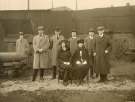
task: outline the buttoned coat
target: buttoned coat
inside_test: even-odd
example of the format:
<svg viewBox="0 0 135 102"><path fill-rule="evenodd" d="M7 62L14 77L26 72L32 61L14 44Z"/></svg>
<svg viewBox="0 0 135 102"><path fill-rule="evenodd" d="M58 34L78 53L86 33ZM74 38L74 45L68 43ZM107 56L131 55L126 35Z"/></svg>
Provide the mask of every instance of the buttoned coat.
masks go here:
<svg viewBox="0 0 135 102"><path fill-rule="evenodd" d="M60 35L58 38L56 35L54 35L51 37L52 47L51 54L51 58L52 66L56 66L57 64L57 60L58 52L60 48L60 43L63 39L64 41L64 36Z"/></svg>
<svg viewBox="0 0 135 102"><path fill-rule="evenodd" d="M94 52L94 48L95 38L93 36L93 39L88 36L88 37L85 38L85 47L88 51L89 55L89 63L92 67L94 64L94 58L93 54Z"/></svg>
<svg viewBox="0 0 135 102"><path fill-rule="evenodd" d="M74 38L70 38L69 40L70 44L70 51L72 55L74 54L78 47L77 42L79 39L78 37Z"/></svg>
<svg viewBox="0 0 135 102"><path fill-rule="evenodd" d="M50 43L48 37L44 35L41 37L38 35L36 35L33 39L33 45L34 51L34 55L33 68L36 69L44 69L49 67L49 49ZM42 53L38 53L39 49L43 49L43 52Z"/></svg>
<svg viewBox="0 0 135 102"><path fill-rule="evenodd" d="M109 54L111 50L111 42L108 36L104 35L102 36L104 37L96 36L96 38L94 48L94 52L96 53L94 65L94 69L97 74L108 74L110 71L109 55ZM108 51L108 53L105 53L105 51Z"/></svg>

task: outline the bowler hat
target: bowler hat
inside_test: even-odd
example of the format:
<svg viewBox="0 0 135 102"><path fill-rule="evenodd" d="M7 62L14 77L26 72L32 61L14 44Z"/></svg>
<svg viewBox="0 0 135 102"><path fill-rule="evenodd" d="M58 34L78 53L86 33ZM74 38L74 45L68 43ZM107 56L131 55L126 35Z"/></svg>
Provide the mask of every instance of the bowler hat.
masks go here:
<svg viewBox="0 0 135 102"><path fill-rule="evenodd" d="M106 28L104 26L101 26L97 27L97 29L98 31L103 30Z"/></svg>
<svg viewBox="0 0 135 102"><path fill-rule="evenodd" d="M76 29L72 29L72 32L77 32L77 30Z"/></svg>
<svg viewBox="0 0 135 102"><path fill-rule="evenodd" d="M55 30L56 31L60 32L62 30L58 27L56 27Z"/></svg>

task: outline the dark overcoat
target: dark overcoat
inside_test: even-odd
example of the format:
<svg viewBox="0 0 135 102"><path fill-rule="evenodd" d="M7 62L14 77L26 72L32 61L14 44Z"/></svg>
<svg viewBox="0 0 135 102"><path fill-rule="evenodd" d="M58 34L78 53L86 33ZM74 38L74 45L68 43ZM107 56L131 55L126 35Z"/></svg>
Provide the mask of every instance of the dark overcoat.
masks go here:
<svg viewBox="0 0 135 102"><path fill-rule="evenodd" d="M57 60L58 52L60 48L59 42L60 43L63 39L64 41L64 36L60 35L58 39L56 35L53 35L51 38L51 42L53 43L52 46L51 56L52 66L56 66L57 64Z"/></svg>
<svg viewBox="0 0 135 102"><path fill-rule="evenodd" d="M69 40L70 44L70 51L72 55L74 54L77 49L78 45L77 44L78 39L79 40L78 36L77 38L72 38L72 36Z"/></svg>
<svg viewBox="0 0 135 102"><path fill-rule="evenodd" d="M89 55L89 62L90 66L93 66L94 64L94 55L93 57L94 49L95 40L94 36L92 40L90 37L86 37L85 40L85 47L88 51Z"/></svg>
<svg viewBox="0 0 135 102"><path fill-rule="evenodd" d="M79 79L83 80L83 78L87 75L89 68L89 59L88 52L84 47L80 49L80 48L77 49L73 55L71 59L72 67L72 73L73 79L77 79L81 80ZM82 62L81 61L83 60L83 61L87 61L87 64L81 65L83 64L79 64L79 65L75 63L78 61ZM82 51L82 58L80 55L80 51Z"/></svg>
<svg viewBox="0 0 135 102"><path fill-rule="evenodd" d="M111 42L108 36L104 35L102 36L104 37L96 36L96 38L94 48L94 53L95 51L96 55L94 59L95 59L94 64L95 62L94 66L94 69L97 74L108 74L110 71L109 55L109 54L111 50ZM108 52L109 53L105 53L106 49Z"/></svg>

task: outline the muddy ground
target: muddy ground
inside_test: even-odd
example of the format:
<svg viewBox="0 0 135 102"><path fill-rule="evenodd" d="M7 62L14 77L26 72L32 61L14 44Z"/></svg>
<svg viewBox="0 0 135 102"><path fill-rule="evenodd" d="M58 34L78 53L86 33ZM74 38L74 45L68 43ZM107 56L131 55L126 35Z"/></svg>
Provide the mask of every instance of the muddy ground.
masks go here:
<svg viewBox="0 0 135 102"><path fill-rule="evenodd" d="M66 87L67 86L64 86L56 80L52 80L51 81L50 76L47 76L45 81L42 82L37 80L36 82L31 82L31 72L26 72L24 76L22 77L17 78L13 79L0 79L1 84L0 85L0 102L131 102L135 102L135 63L121 61L117 62L112 62L112 66L111 73L109 76L109 82L105 83L99 83L95 82L99 79L90 80L89 84L85 83L82 85L78 86L75 84L70 85Z"/></svg>

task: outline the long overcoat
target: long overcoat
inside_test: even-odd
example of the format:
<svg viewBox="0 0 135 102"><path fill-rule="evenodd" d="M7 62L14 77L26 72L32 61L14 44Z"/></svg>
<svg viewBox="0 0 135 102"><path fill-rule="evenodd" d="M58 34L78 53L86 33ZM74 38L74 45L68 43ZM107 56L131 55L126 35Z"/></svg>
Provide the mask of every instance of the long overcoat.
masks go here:
<svg viewBox="0 0 135 102"><path fill-rule="evenodd" d="M52 66L56 66L57 64L57 60L58 52L60 48L59 42L60 43L63 39L64 41L64 36L60 35L59 38L55 35L51 37L52 46L51 57Z"/></svg>
<svg viewBox="0 0 135 102"><path fill-rule="evenodd" d="M34 37L33 40L34 55L33 68L36 69L44 69L49 67L49 51L48 53L50 44L48 37L44 36L41 37L38 35ZM40 49L43 49L43 52L42 53L38 53L39 48Z"/></svg>
<svg viewBox="0 0 135 102"><path fill-rule="evenodd" d="M80 38L71 38L69 39L70 45L70 51L72 55L74 54L78 47L77 42L79 39Z"/></svg>
<svg viewBox="0 0 135 102"><path fill-rule="evenodd" d="M89 68L89 57L88 52L84 47L82 48L77 48L77 49L71 59L72 67L72 73L73 79L76 79L74 80L79 79L83 80L83 78L87 75ZM77 60L78 61L82 62L82 60L87 62L87 64L82 64L80 65L81 64L76 64ZM80 50L82 53L82 57L80 54Z"/></svg>
<svg viewBox="0 0 135 102"><path fill-rule="evenodd" d="M109 55L109 54L110 53L105 53L105 49L106 50L109 52L111 51L111 42L108 36L104 35L102 36L104 37L96 36L95 46L94 47L94 52L96 52L96 55L94 59L95 59L94 69L97 74L108 74L110 71Z"/></svg>
<svg viewBox="0 0 135 102"><path fill-rule="evenodd" d="M89 55L89 62L90 66L93 66L94 64L94 55L93 57L94 49L95 40L94 36L92 40L90 37L86 37L85 40L85 47L88 51Z"/></svg>
<svg viewBox="0 0 135 102"><path fill-rule="evenodd" d="M16 44L16 53L25 57L27 57L29 52L29 44L27 40L23 38L24 39L17 39Z"/></svg>

